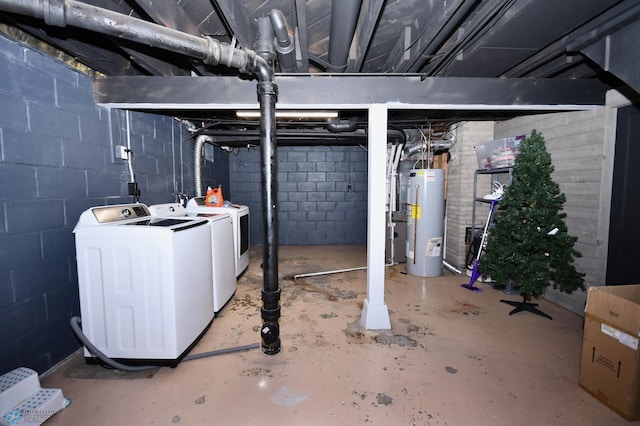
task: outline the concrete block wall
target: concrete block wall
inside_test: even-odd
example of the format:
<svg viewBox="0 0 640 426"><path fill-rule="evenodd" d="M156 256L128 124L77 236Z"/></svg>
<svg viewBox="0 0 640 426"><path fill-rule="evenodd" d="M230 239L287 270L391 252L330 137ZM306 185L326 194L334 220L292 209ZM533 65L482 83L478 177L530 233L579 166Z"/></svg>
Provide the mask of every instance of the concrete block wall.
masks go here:
<svg viewBox="0 0 640 426"><path fill-rule="evenodd" d="M362 147L328 146L311 146L307 147L278 147L277 154L279 243L285 245L366 244L367 214L367 153ZM251 215L251 245L262 244L260 176L260 149L241 149L237 155L230 157L230 178L232 201L250 206Z"/></svg>
<svg viewBox="0 0 640 426"><path fill-rule="evenodd" d="M474 173L478 168L477 158L475 152L475 146L494 139L494 122L489 121L485 122L462 122L457 126L455 136L456 143L450 151L450 156L448 180L448 191L446 205L446 246L445 259L451 264L464 271L466 254L465 235L467 227L471 227L472 221ZM476 228L483 225L477 223L486 221L487 207L479 204L477 206L476 221ZM478 191L483 195L490 191L490 183L485 181L486 176L482 176L483 180L478 182Z"/></svg>
<svg viewBox="0 0 640 426"><path fill-rule="evenodd" d="M73 229L82 211L96 205L131 202L127 186L129 171L125 161L114 159L115 145L130 143L135 155L135 169L142 195L141 201L148 204L174 201L174 192L193 187L192 144L183 125L168 117L131 112L128 125L125 111L110 111L94 104L91 79L64 64L13 41L0 37L0 181L0 335L0 374L19 366L26 366L42 373L80 347L69 326L70 317L79 315L79 306Z"/></svg>
<svg viewBox="0 0 640 426"><path fill-rule="evenodd" d="M215 187L221 186L224 199L231 199L233 194L231 190L230 181L230 169L229 154L211 144L205 144L203 148L202 163L202 174L201 178L202 186L202 196L206 195L206 190L208 186ZM195 186L189 181L188 186L189 189L188 194L191 196L195 194ZM190 148L192 146L189 142Z"/></svg>

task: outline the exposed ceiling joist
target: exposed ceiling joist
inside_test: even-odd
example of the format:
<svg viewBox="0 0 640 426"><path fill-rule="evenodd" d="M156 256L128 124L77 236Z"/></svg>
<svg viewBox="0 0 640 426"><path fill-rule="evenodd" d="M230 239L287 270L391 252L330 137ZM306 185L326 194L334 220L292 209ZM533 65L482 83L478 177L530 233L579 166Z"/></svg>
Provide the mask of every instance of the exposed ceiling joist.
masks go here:
<svg viewBox="0 0 640 426"><path fill-rule="evenodd" d="M218 8L221 14L221 20L228 26L232 36L245 48L252 49L256 38L254 26L250 23L249 15L247 10L242 3L235 0L213 0L213 2Z"/></svg>
<svg viewBox="0 0 640 426"><path fill-rule="evenodd" d="M614 58L603 40L639 20L640 6L637 0L453 0L442 1L328 0L32 0L0 0L0 20L35 33L54 47L67 52L106 76L124 78L96 83L108 101L131 102L132 107L156 109L181 118L194 107L201 111L198 117L227 120L235 106L256 106L255 83L239 79L235 70L204 63L200 43L206 36L229 44L235 38L240 49L253 49L256 38L256 20L268 15L273 8L282 11L294 31L296 70L287 74L275 74L280 90L277 108L298 107L311 109L319 105L337 105L341 119L362 119L362 109L373 103L385 103L397 114L389 122L407 124L451 123L453 119L502 119L531 112L552 111L603 105L605 89L629 90L633 76L620 75L622 80L611 78L620 68L603 66L603 57ZM85 3L143 20L135 25L157 35L170 27L190 36L188 46L168 46L125 39L115 32L93 33L59 15L73 9L72 3ZM342 29L342 14L332 14L347 4L356 4L348 31ZM340 41L342 58L327 62L331 42ZM48 18L23 12L36 3L49 8ZM107 24L117 27L119 15L108 14ZM161 80L132 79L149 73ZM343 71L348 70L337 79L332 70ZM148 20L160 24L150 28ZM104 13L95 11L96 19ZM191 77L194 72L204 78ZM262 34L267 41L271 34Z"/></svg>
<svg viewBox="0 0 640 426"><path fill-rule="evenodd" d="M548 68L547 64L556 58L555 62L562 62L566 53L577 53L583 48L597 42L606 36L628 25L640 17L640 2L634 3L621 3L609 9L580 28L569 33L560 39L550 44L503 74L507 77L532 77L537 78L546 77L548 73L537 70Z"/></svg>
<svg viewBox="0 0 640 426"><path fill-rule="evenodd" d="M403 62L399 56L389 58L388 62L401 64L397 68L397 72L418 72L424 67L425 61L429 62L434 55L442 46L460 27L470 10L474 7L477 2L471 1L459 0L449 4L443 3L441 9L435 10L433 14L439 17L439 25L432 25L433 21L428 23L425 21L423 29L417 27L412 31L417 34L412 35L408 46L404 47L400 55L408 51L410 58Z"/></svg>
<svg viewBox="0 0 640 426"><path fill-rule="evenodd" d="M583 49L584 54L599 65L603 70L611 72L624 81L637 92L640 92L640 75L637 70L640 69L640 22L636 22L610 35L594 44Z"/></svg>
<svg viewBox="0 0 640 426"><path fill-rule="evenodd" d="M352 60L349 61L346 72L360 72L363 64L366 53L372 40L373 35L383 9L384 0L364 0L362 3L353 41L351 48L351 52L349 56Z"/></svg>
<svg viewBox="0 0 640 426"><path fill-rule="evenodd" d="M196 25L186 14L178 2L171 0L135 0L138 5L157 23L159 23L167 27L193 35L200 35Z"/></svg>
<svg viewBox="0 0 640 426"><path fill-rule="evenodd" d="M308 41L307 36L307 26L306 3L304 0L295 0L295 21L294 26L297 36L297 40L296 51L299 56L299 71L305 73L309 71Z"/></svg>

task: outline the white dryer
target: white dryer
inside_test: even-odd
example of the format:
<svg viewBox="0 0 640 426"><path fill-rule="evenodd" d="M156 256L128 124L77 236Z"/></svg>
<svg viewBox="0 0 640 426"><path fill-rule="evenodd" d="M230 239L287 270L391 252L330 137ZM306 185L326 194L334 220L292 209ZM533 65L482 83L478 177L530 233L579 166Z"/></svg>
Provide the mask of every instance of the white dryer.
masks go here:
<svg viewBox="0 0 640 426"><path fill-rule="evenodd" d="M195 218L169 218L153 217L145 204L122 204L109 206L94 207L83 212L74 230L75 236L82 330L86 337L109 358L129 365L161 365L176 366L206 331L214 318L212 280L212 269L208 266L211 260L211 225L209 221ZM85 358L88 363L101 363L85 348Z"/></svg>
<svg viewBox="0 0 640 426"><path fill-rule="evenodd" d="M229 203L225 202L224 206L218 207L206 206L205 201L205 197L195 197L190 199L187 203L186 209L189 214L203 214L226 213L230 214L233 222L234 232L235 270L237 278L249 265L249 210L248 206L244 205Z"/></svg>
<svg viewBox="0 0 640 426"><path fill-rule="evenodd" d="M233 223L230 215L226 213L213 213L211 214L192 214L192 217L202 218L208 220L211 224L212 257L210 263L212 270L213 304L214 310L217 314L233 296L237 288L237 282L235 274L234 245L233 247ZM177 217L187 217L187 210L179 203L168 203L149 206L152 216Z"/></svg>

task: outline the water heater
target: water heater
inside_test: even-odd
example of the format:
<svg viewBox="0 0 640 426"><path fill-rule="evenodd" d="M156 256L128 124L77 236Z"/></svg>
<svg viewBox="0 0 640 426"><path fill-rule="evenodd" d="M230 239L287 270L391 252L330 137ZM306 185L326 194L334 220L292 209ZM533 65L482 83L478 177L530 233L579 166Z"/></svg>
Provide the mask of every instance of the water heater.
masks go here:
<svg viewBox="0 0 640 426"><path fill-rule="evenodd" d="M407 270L409 274L421 277L437 277L441 275L442 271L444 224L444 169L412 169L409 173L409 183L406 190L409 207L407 222L407 240L406 244Z"/></svg>

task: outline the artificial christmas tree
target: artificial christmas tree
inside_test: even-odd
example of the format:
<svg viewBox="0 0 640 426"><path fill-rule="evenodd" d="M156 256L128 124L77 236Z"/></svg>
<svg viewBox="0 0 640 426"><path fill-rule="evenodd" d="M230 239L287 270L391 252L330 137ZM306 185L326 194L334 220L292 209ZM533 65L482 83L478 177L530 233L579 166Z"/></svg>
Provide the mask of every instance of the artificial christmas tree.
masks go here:
<svg viewBox="0 0 640 426"><path fill-rule="evenodd" d="M566 197L560 190L559 185L552 180L551 175L554 169L542 135L534 130L529 138L522 140L513 169L514 181L506 189L499 203L494 226L489 236L484 256L479 261L479 269L484 277L488 276L499 285L504 285L510 280L518 286L523 298L522 302L518 301L500 300L515 307L510 314L526 310L551 319L550 316L538 310L535 303L528 303L529 299L540 297L548 285L567 293L580 289L584 290L583 274L577 271L573 263L575 258L582 256L573 246L577 238L568 235L564 219L567 215L562 212Z"/></svg>

